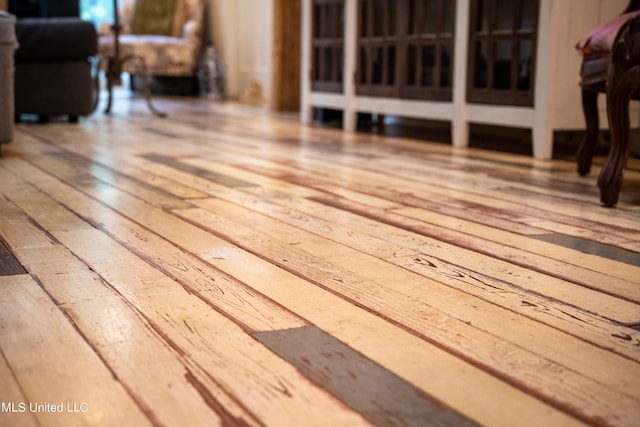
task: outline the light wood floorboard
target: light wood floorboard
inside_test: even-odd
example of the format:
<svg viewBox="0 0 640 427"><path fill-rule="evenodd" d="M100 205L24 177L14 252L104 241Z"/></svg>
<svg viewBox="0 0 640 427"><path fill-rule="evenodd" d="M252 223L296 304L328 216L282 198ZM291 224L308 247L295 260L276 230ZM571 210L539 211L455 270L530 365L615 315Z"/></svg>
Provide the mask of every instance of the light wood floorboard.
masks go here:
<svg viewBox="0 0 640 427"><path fill-rule="evenodd" d="M99 112L77 123L19 124L14 142L3 147L0 159L0 242L6 250L0 266L12 266L0 279L0 425L191 426L441 426L637 426L640 419L640 161L631 158L618 207L609 210L598 205L597 165L591 177L578 177L573 161L544 161L504 153L465 149L403 138L301 126L294 115L277 115L255 107L167 97L156 101L170 114L167 120L152 116L141 101L119 92L111 117Z"/></svg>

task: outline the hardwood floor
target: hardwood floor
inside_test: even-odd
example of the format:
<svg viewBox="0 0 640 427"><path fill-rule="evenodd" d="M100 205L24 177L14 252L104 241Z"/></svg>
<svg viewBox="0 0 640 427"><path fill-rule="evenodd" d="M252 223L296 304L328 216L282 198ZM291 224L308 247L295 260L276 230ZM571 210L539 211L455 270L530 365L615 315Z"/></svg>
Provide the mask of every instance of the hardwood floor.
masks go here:
<svg viewBox="0 0 640 427"><path fill-rule="evenodd" d="M165 120L152 117L141 100L116 99L112 117L97 113L78 124L18 125L15 142L2 147L0 162L0 426L215 426L575 426L639 426L640 414L640 161L631 159L617 209L601 208L595 181L599 167L587 178L578 177L573 161L546 162L503 153L458 149L420 141L300 126L294 116L278 116L247 107L171 97L154 101L171 116Z"/></svg>

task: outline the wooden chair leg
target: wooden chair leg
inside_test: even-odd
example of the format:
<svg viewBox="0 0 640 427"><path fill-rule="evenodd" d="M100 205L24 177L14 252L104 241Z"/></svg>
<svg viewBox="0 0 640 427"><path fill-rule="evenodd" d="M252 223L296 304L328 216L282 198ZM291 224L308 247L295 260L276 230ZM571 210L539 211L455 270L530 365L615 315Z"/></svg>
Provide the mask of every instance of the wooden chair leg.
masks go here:
<svg viewBox="0 0 640 427"><path fill-rule="evenodd" d="M612 207L617 203L623 180L623 174L628 159L630 146L629 142L630 126L629 106L632 95L639 93L640 85L640 60L638 46L640 46L640 15L637 16L631 25L627 24L621 30L613 47L611 65L607 85L607 101L608 117L611 134L611 150L597 181L601 191L601 202L608 207ZM630 32L630 28L635 32Z"/></svg>
<svg viewBox="0 0 640 427"><path fill-rule="evenodd" d="M597 87L593 86L584 86L582 89L582 106L586 124L586 130L584 138L577 152L577 165L579 175L584 176L590 173L593 156L598 139L599 127L599 117L597 101L599 92Z"/></svg>

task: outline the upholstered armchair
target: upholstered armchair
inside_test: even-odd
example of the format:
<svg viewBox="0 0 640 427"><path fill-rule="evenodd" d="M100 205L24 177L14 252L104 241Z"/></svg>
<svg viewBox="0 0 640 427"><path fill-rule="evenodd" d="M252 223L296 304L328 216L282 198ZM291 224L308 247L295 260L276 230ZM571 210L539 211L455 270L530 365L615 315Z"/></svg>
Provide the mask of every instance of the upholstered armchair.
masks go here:
<svg viewBox="0 0 640 427"><path fill-rule="evenodd" d="M622 26L626 22L636 13L640 10L640 0L630 0L626 9L619 15L607 22L591 30L578 41L575 46L582 56L582 62L580 72L580 82L582 94L582 104L586 125L586 133L577 155L578 171L580 175L586 175L590 172L592 160L597 142L599 130L598 93L606 93L606 84L611 58L611 52L615 37Z"/></svg>
<svg viewBox="0 0 640 427"><path fill-rule="evenodd" d="M640 0L631 0L624 12L604 24L593 29L580 39L575 46L582 55L582 63L580 73L582 92L582 103L586 126L585 136L577 154L578 173L583 176L590 172L592 160L597 143L599 128L599 118L597 102L598 94L604 92L607 96L607 105L609 126L611 135L611 147L609 155L599 175L598 182L601 192L601 201L606 206L615 206L622 184L622 176L629 153L629 99L640 99Z"/></svg>
<svg viewBox="0 0 640 427"><path fill-rule="evenodd" d="M135 57L143 59L147 74L153 76L176 77L191 77L196 75L202 44L203 0L120 0L119 11L119 18L122 31L119 40L121 58ZM104 25L100 30L99 47L99 56L104 59L114 56L114 36L110 25ZM144 74L139 61L124 61L122 71L135 75ZM106 61L102 61L105 67Z"/></svg>

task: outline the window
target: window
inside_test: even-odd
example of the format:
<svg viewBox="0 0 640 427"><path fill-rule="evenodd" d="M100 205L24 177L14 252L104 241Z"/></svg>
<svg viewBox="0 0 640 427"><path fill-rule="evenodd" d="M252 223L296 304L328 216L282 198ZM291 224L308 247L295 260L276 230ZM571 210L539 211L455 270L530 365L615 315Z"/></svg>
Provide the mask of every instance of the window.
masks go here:
<svg viewBox="0 0 640 427"><path fill-rule="evenodd" d="M362 95L441 100L451 100L453 40L455 17L455 1L449 0L360 0L358 4L358 50L357 93Z"/></svg>
<svg viewBox="0 0 640 427"><path fill-rule="evenodd" d="M472 0L470 19L469 66L467 101L473 102L510 105L533 106L536 35L539 0Z"/></svg>
<svg viewBox="0 0 640 427"><path fill-rule="evenodd" d="M312 89L317 91L342 92L343 88L344 42L344 0L314 0L313 8L312 49Z"/></svg>
<svg viewBox="0 0 640 427"><path fill-rule="evenodd" d="M80 0L81 18L87 20L92 21L98 29L102 23L112 23L114 19L113 8L113 0Z"/></svg>

